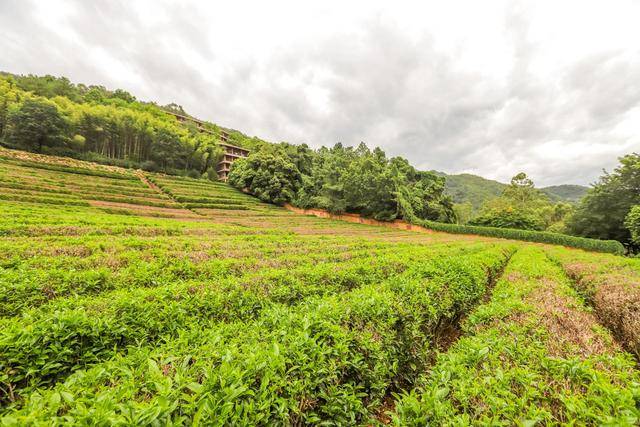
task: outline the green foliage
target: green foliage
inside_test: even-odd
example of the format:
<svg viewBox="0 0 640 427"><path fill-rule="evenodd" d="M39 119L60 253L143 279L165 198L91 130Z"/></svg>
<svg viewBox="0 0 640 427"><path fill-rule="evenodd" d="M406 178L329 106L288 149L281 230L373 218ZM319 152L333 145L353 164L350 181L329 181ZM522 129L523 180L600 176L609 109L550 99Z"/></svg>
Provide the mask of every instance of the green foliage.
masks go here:
<svg viewBox="0 0 640 427"><path fill-rule="evenodd" d="M475 211L479 210L485 202L501 195L506 185L502 183L475 175L469 174L460 174L452 175L439 172L433 172L446 179L446 193L451 196L452 200L456 203L470 203Z"/></svg>
<svg viewBox="0 0 640 427"><path fill-rule="evenodd" d="M625 225L630 232L632 242L640 247L640 205L634 205L630 210L625 220Z"/></svg>
<svg viewBox="0 0 640 427"><path fill-rule="evenodd" d="M439 172L435 173L446 178L446 193L451 196L454 202L458 204L469 203L473 206L473 210L477 211L481 208L483 204L501 195L506 187L507 184L470 174L458 174L452 175ZM554 202L565 202L574 203L579 201L586 193L589 188L579 185L556 185L538 189Z"/></svg>
<svg viewBox="0 0 640 427"><path fill-rule="evenodd" d="M474 213L473 206L470 202L466 202L462 203L454 203L453 208L457 224L465 224L469 222L473 217Z"/></svg>
<svg viewBox="0 0 640 427"><path fill-rule="evenodd" d="M301 184L301 175L297 167L287 156L277 152L269 153L263 152L259 154L252 154L246 159L237 160L232 166L232 170L229 176L229 183L239 189L247 190L261 200L281 205L289 201L293 198Z"/></svg>
<svg viewBox="0 0 640 427"><path fill-rule="evenodd" d="M71 157L126 167L139 167L144 164L147 170L159 170L172 174L211 175L216 180L215 167L222 150L217 144L221 129L212 124L204 124L206 132L202 132L190 123L180 123L164 109L150 103L139 102L128 92L121 90L110 91L100 86L75 85L65 78L11 75L0 73L0 140L10 147ZM233 144L242 145L250 139L235 130L232 136ZM156 165L150 169L150 162Z"/></svg>
<svg viewBox="0 0 640 427"><path fill-rule="evenodd" d="M539 189L553 201L557 202L561 202L561 201L573 203L578 202L585 196L589 188L581 185L562 184L564 185L555 185L546 187Z"/></svg>
<svg viewBox="0 0 640 427"><path fill-rule="evenodd" d="M546 249L548 256L562 268L563 268L572 281L574 288L592 308L604 326L608 328L621 346L640 360L640 310L640 261L636 258L628 258L616 257L603 254L576 253L560 247L551 247Z"/></svg>
<svg viewBox="0 0 640 427"><path fill-rule="evenodd" d="M85 321L51 312L64 327L49 327L53 331L61 331L72 346L90 342L107 348L109 334L152 329L156 326L172 326L161 320L166 310L179 326L189 320L189 314L224 316L230 324L211 325L204 333L188 329L157 351L131 349L130 354L119 358L117 363L104 362L49 391L42 387L34 392L20 411L9 416L25 421L30 417L56 417L62 403L48 397L56 393L73 395L75 400L62 412L89 419L95 416L82 412L89 400L109 401L112 408L128 406L127 411L113 410L108 415L114 419L143 416L147 409L165 407L158 414L158 423L166 423L178 416L228 423L291 421L297 419L306 422L333 420L338 423L354 423L367 418L393 385L409 382L433 356L429 346L431 334L418 331L433 331L445 319L454 317L477 301L487 287L489 272L496 272L505 261L504 249L495 248L464 258L433 259L383 283L360 284L351 291L309 298L298 306L286 307L248 296L241 290L234 292L222 289L217 297L193 297L187 313L164 303L162 310L142 308L141 301L127 306L140 308L146 315L142 319L131 309L117 317L135 322L126 329L103 319L93 327ZM162 368L168 361L157 358L164 350L173 355L172 370L164 374L177 379L150 389L152 396L144 402L129 399L129 394L140 395L149 383L162 379ZM50 369L59 370L60 364L78 360L65 351L52 350L46 353L58 359L58 363L47 363L33 375L51 375ZM102 380L107 372L125 394L115 395L103 389ZM15 342L25 351L34 349L29 343L39 339L17 335ZM11 350L4 360L29 362L30 358L14 356ZM164 406L160 402L167 399L192 403ZM184 389L174 373L195 386ZM120 374L124 370L134 373L129 378ZM300 406L300 400L310 398L309 404ZM185 357L195 362L182 364ZM91 354L76 350L87 358Z"/></svg>
<svg viewBox="0 0 640 427"><path fill-rule="evenodd" d="M640 154L633 153L620 158L620 165L611 173L605 173L588 193L577 208L575 213L566 224L571 234L602 239L614 239L627 244L631 241L631 234L628 228L624 225L625 219L634 205L640 204Z"/></svg>
<svg viewBox="0 0 640 427"><path fill-rule="evenodd" d="M513 201L519 206L525 205L541 197L540 194L535 190L533 181L523 172L520 172L511 179L509 187L508 185L503 192L504 197Z"/></svg>
<svg viewBox="0 0 640 427"><path fill-rule="evenodd" d="M538 218L535 217L522 211L511 208L507 208L503 209L495 209L484 213L478 217L473 219L468 223L471 225L500 228L507 228L527 230L542 230L543 227Z"/></svg>
<svg viewBox="0 0 640 427"><path fill-rule="evenodd" d="M323 147L315 152L304 146L294 146L287 144L263 147L253 152L248 159L235 162L228 181L237 188L246 190L263 200L278 204L289 203L305 208L320 208L335 213L351 212L381 220L391 220L399 218L411 219L417 218L452 222L455 218L451 201L444 194L444 180L431 173L417 171L406 160L399 157L388 159L383 151L377 148L372 151L362 142L356 149L338 144L331 148Z"/></svg>
<svg viewBox="0 0 640 427"><path fill-rule="evenodd" d="M224 183L162 174L133 174L98 165L7 150L1 154L22 160L0 160L0 216L0 344L0 423L4 425L376 425L393 397L413 389L412 396L422 396L424 384L437 383L438 407L446 411L439 425L459 420L456 410L493 411L497 420L517 422L517 409L528 415L535 402L543 415L547 404L559 409L565 420L594 424L606 418L613 424L634 419L633 402L638 382L629 360L617 352L611 359L579 361L548 358L537 344L549 341L537 318L529 329L508 328L492 342L479 334L505 316L510 321L521 318L524 295L536 278L546 291L556 277L537 249L513 242L413 232L299 215L260 201ZM312 178L313 154L283 145L291 164ZM412 181L426 193L443 182L413 177L405 161L397 161L389 170ZM424 421L423 397L418 398L413 419L405 398L397 406L405 423ZM478 342L446 348L457 336L459 320L467 318L467 334L478 333ZM640 272L631 259L559 249L580 260L577 254L622 262ZM368 191L367 182L360 181L352 188L341 188L344 199ZM373 175L387 177L372 158L361 159ZM173 207L162 214L176 214L177 218L154 218L157 203ZM117 208L85 206L103 200L121 200ZM61 162L37 168L23 158ZM496 280L494 294L503 297L473 309L487 299ZM540 401L541 390L551 389L553 401ZM503 277L500 272L518 247L519 251ZM573 387L558 393L554 386L570 382ZM410 209L426 209L422 203L408 201ZM503 286L508 280L519 280L512 287ZM576 298L567 309L581 304Z"/></svg>
<svg viewBox="0 0 640 427"><path fill-rule="evenodd" d="M502 228L511 228L527 230L545 230L564 231L564 220L572 211L571 205L561 202L553 204L545 194L534 187L533 183L525 173L519 173L512 178L510 185L505 187L500 197L495 198L485 202L479 215L469 221L470 225L484 226Z"/></svg>
<svg viewBox="0 0 640 427"><path fill-rule="evenodd" d="M56 105L49 102L28 99L18 108L10 112L7 119L7 140L12 146L29 149L38 152L42 152L43 147L52 147L58 145L66 146L67 140L65 135L67 124L64 119L58 111Z"/></svg>

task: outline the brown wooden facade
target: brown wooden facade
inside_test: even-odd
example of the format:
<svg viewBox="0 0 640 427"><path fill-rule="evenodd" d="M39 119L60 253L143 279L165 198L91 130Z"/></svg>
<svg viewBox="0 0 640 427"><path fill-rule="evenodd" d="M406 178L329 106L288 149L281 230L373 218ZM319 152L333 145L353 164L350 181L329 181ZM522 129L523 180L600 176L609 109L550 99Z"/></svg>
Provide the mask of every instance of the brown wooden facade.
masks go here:
<svg viewBox="0 0 640 427"><path fill-rule="evenodd" d="M220 129L220 141L218 144L224 149L224 154L216 167L216 171L218 175L218 179L222 181L227 181L231 165L234 161L240 158L246 158L249 154L249 150L236 146L232 145L228 143L229 135L225 130ZM199 131L214 135L214 132L206 128L205 123L197 119L172 112L166 111L175 117L181 123L193 122Z"/></svg>

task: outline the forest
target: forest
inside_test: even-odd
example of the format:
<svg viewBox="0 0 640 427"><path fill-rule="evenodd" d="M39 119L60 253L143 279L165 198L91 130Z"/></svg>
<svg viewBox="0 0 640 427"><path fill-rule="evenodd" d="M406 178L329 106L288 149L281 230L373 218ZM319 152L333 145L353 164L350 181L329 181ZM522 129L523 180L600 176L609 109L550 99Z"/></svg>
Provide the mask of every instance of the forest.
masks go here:
<svg viewBox="0 0 640 427"><path fill-rule="evenodd" d="M370 149L362 142L357 148L346 147L339 143L330 148L324 147L314 151L303 145L299 146L284 144L262 146L247 158L235 162L228 181L236 187L247 190L262 200L278 204L289 203L302 208L321 208L333 213L351 212L381 220L390 220L402 218L407 220L428 219L443 222L454 222L455 216L451 199L444 192L444 179L430 172L417 171L406 159L400 157L388 158L380 148Z"/></svg>

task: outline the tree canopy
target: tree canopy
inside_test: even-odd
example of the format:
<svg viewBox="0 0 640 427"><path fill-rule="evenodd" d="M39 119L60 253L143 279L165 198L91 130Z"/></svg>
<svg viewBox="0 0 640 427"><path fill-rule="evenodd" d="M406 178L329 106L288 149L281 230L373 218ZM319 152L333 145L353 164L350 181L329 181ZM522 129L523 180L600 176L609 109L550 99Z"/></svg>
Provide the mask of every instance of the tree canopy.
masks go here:
<svg viewBox="0 0 640 427"><path fill-rule="evenodd" d="M8 114L7 121L7 128L8 140L15 145L27 147L33 151L42 152L43 147L52 147L58 145L65 146L68 140L65 135L67 124L54 103L33 99L28 99L18 108L14 109Z"/></svg>
<svg viewBox="0 0 640 427"><path fill-rule="evenodd" d="M634 153L620 158L620 165L611 173L605 173L582 200L568 224L569 230L572 234L587 237L618 240L624 243L631 243L631 230L625 226L625 221L633 206L640 204L640 154Z"/></svg>
<svg viewBox="0 0 640 427"><path fill-rule="evenodd" d="M444 194L444 179L432 173L418 171L409 164L406 159L396 157L389 159L380 148L370 150L363 142L357 147L346 147L339 143L330 148L324 147L313 151L305 145L299 146L282 143L277 145L263 146L254 152L246 160L238 160L233 164L229 179L232 185L250 192L263 200L279 204L290 203L303 208L322 208L334 213L351 212L381 220L391 220L399 218L411 219L416 218L452 222L455 218L450 198Z"/></svg>
<svg viewBox="0 0 640 427"><path fill-rule="evenodd" d="M625 225L629 231L631 235L631 242L637 246L640 246L640 205L634 205L630 210L625 220Z"/></svg>

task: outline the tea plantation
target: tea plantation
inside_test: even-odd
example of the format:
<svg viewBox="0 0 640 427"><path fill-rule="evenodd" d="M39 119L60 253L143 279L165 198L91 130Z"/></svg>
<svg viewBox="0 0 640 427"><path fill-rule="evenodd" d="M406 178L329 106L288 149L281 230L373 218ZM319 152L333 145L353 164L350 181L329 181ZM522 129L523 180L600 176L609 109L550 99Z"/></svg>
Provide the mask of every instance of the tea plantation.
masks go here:
<svg viewBox="0 0 640 427"><path fill-rule="evenodd" d="M492 237L438 232L423 233L330 220L296 214L261 202L222 183L132 171L70 160L1 150L0 159L0 419L2 425L475 425L637 425L640 421L640 259Z"/></svg>

